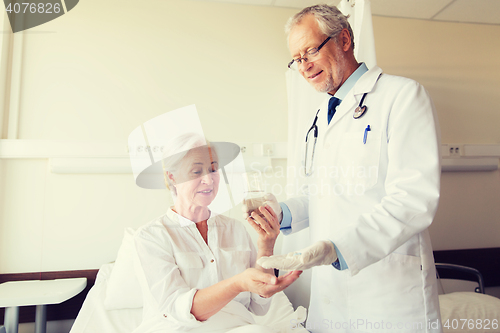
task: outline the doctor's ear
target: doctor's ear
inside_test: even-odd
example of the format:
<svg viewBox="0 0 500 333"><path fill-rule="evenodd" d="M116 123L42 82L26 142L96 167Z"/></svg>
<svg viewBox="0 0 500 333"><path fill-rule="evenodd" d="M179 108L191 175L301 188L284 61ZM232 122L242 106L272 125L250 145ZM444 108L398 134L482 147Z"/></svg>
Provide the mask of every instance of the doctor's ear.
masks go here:
<svg viewBox="0 0 500 333"><path fill-rule="evenodd" d="M348 30L348 29L345 28L339 33L338 38L339 45L345 53L346 52L351 48L352 43L352 39L353 37Z"/></svg>

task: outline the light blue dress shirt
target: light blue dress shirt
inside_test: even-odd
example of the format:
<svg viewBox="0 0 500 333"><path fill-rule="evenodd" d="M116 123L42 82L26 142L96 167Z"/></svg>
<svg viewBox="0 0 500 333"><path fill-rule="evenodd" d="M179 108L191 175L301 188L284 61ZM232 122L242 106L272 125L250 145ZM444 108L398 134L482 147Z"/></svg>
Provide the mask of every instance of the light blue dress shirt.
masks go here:
<svg viewBox="0 0 500 333"><path fill-rule="evenodd" d="M339 100L343 100L347 94L354 86L360 77L368 71L368 69L365 63L361 63L361 64L342 85L337 91L334 95L334 97L341 99Z"/></svg>
<svg viewBox="0 0 500 333"><path fill-rule="evenodd" d="M368 69L365 63L361 63L361 64L349 77L344 83L337 91L333 96L339 99L343 100L347 94L354 86L360 77L368 71ZM291 229L292 218L291 213L287 205L283 203L279 203L282 209L283 215L280 230ZM338 270L344 270L348 268L348 267L342 255L334 243L334 246L339 260L331 264Z"/></svg>

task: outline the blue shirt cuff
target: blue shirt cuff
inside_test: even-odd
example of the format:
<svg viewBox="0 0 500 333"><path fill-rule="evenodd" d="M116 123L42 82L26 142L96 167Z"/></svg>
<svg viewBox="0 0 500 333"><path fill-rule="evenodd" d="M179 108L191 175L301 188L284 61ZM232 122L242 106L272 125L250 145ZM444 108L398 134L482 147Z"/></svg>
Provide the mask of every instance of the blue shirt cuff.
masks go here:
<svg viewBox="0 0 500 333"><path fill-rule="evenodd" d="M348 269L348 267L342 255L335 244L333 244L338 258L336 262L332 263L333 267L339 270L343 270Z"/></svg>
<svg viewBox="0 0 500 333"><path fill-rule="evenodd" d="M280 226L280 230L289 229L291 229L291 225L292 219L291 213L287 205L283 203L279 203L280 206L282 210L282 220ZM336 262L332 263L332 264L335 268L339 270L343 270L348 269L348 267L342 255L338 249L335 244L333 244L338 258Z"/></svg>
<svg viewBox="0 0 500 333"><path fill-rule="evenodd" d="M282 220L280 226L280 230L287 229L291 229L291 225L292 219L291 213L287 205L283 203L279 203L280 206L282 210Z"/></svg>

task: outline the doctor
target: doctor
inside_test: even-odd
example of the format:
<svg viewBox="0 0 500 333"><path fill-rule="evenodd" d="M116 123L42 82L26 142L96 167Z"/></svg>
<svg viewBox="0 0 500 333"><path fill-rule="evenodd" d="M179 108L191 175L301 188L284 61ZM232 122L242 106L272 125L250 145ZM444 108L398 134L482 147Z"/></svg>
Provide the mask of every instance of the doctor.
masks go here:
<svg viewBox="0 0 500 333"><path fill-rule="evenodd" d="M279 204L274 200L272 207L282 216L281 229L285 235L309 227L311 247L283 256L264 257L257 262L264 267L286 270L301 270L313 267L311 297L307 327L312 332L441 332L434 262L428 229L436 212L440 190L440 165L437 117L429 95L421 85L410 79L385 74L378 66L368 70L365 64L356 62L353 52L353 34L346 17L335 6L319 5L304 9L289 20L287 27L289 48L293 59L288 66L299 71L306 81L327 97L319 110L303 110L312 113L311 121L302 128L307 141L300 153L304 161L308 184L308 195L291 199Z"/></svg>

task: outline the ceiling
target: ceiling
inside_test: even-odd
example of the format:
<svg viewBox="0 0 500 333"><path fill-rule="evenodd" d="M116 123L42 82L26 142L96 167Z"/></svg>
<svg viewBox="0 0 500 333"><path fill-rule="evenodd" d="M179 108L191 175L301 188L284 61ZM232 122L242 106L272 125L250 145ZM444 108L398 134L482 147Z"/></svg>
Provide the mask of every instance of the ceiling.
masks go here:
<svg viewBox="0 0 500 333"><path fill-rule="evenodd" d="M421 19L428 20L454 22L500 25L500 0L371 0L372 14L378 16ZM322 1L314 0L201 0L204 1L214 1L267 6L295 8L300 9L317 3L332 2L329 0ZM340 0L333 0L337 4ZM354 2L357 0L348 0Z"/></svg>

